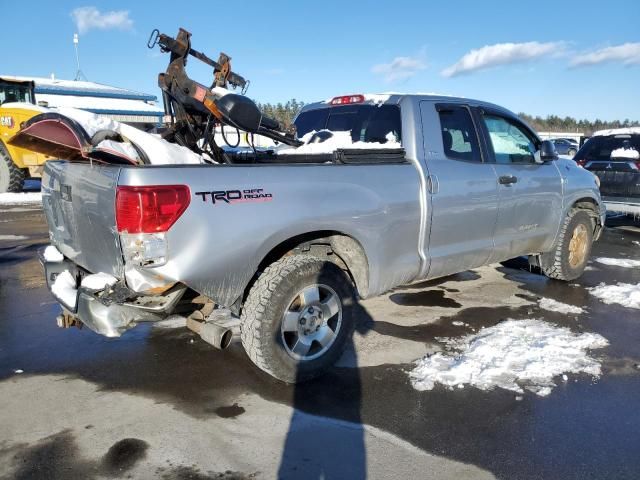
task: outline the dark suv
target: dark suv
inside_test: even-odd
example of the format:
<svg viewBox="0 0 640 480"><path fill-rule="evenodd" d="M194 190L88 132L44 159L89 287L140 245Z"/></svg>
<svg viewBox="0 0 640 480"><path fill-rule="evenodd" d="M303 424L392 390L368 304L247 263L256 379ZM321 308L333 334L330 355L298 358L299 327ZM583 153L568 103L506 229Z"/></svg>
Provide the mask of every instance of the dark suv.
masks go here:
<svg viewBox="0 0 640 480"><path fill-rule="evenodd" d="M599 177L601 194L608 211L636 214L640 214L640 128L627 128L596 132L580 149L574 157L576 162Z"/></svg>
<svg viewBox="0 0 640 480"><path fill-rule="evenodd" d="M567 139L561 138L556 138L551 140L554 144L555 147L558 154L563 155L567 155L573 157L576 153L578 149L577 143L574 142Z"/></svg>

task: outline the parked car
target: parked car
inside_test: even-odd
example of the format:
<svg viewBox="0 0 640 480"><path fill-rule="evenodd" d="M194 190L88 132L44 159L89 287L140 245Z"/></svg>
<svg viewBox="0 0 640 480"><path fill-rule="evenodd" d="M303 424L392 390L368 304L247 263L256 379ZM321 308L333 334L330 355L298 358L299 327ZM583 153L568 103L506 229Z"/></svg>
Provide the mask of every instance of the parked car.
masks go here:
<svg viewBox="0 0 640 480"><path fill-rule="evenodd" d="M600 190L607 209L613 212L626 213L640 215L640 128L623 128L595 132L593 136L583 145L574 158L577 163L597 175L600 180Z"/></svg>
<svg viewBox="0 0 640 480"><path fill-rule="evenodd" d="M556 138L551 140L553 142L557 152L561 155L567 155L573 157L577 153L578 149L578 144L574 141L570 141L569 139L561 138Z"/></svg>
<svg viewBox="0 0 640 480"><path fill-rule="evenodd" d="M250 359L261 369L284 382L301 381L320 374L338 359L354 327L354 300L382 294L399 285L447 275L525 255L549 277L567 281L582 275L593 243L603 229L604 210L594 176L571 160L558 158L550 141L543 141L511 111L489 103L462 98L396 94L390 95L350 95L305 106L295 121L300 138L321 130L314 141L329 141L337 134L349 136L357 148L321 153L257 155L253 161L244 154L241 164L177 165L124 165L61 161L47 161L42 186L44 207L53 246L42 257L47 284L66 312L59 322L65 326L77 321L106 336L119 336L140 321L157 321L175 313L187 317L188 325L216 347L225 347L232 330L239 325L241 341Z"/></svg>

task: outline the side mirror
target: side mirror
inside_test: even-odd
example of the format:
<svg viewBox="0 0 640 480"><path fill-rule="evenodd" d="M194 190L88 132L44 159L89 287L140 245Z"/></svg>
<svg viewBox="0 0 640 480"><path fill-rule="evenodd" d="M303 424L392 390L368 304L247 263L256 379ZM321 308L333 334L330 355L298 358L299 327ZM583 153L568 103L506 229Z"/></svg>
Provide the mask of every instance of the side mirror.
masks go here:
<svg viewBox="0 0 640 480"><path fill-rule="evenodd" d="M540 160L544 162L549 161L553 161L558 159L558 155L553 142L549 140L545 140L541 142L540 151Z"/></svg>

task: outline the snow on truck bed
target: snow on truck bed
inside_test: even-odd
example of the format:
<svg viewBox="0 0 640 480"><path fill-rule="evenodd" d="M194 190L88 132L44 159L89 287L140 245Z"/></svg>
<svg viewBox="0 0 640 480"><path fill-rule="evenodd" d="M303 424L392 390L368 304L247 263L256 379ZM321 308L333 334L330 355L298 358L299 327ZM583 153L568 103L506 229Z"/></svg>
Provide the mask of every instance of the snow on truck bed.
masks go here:
<svg viewBox="0 0 640 480"><path fill-rule="evenodd" d="M16 108L25 108L41 113L56 112L75 121L83 127L89 137L102 130L114 131L120 134L145 152L151 164L157 165L176 164L198 164L207 163L204 158L185 147L165 141L159 135L147 133L136 128L111 119L107 117L94 114L86 111L68 107L46 108L25 103L15 103L10 105ZM322 154L331 153L338 149L396 149L402 147L393 133L387 134L385 143L372 142L352 141L351 131L332 131L322 130L331 136L325 140L320 142L314 135L321 132L311 131L300 139L304 144L297 148L282 144L277 146L273 149L277 155L304 154ZM138 154L133 146L127 142L122 143L109 140L105 140L96 146L119 152L133 159L138 159ZM229 92L224 89L216 88L215 93L219 96L223 96ZM375 99L381 102L389 96L383 95Z"/></svg>
<svg viewBox="0 0 640 480"><path fill-rule="evenodd" d="M274 149L278 155L301 154L322 154L331 153L338 149L396 149L401 148L401 144L397 140L394 134L390 132L386 135L387 143L372 142L352 141L351 131L337 131L321 130L320 132L312 131L306 134L300 139L305 144L296 148L284 145L279 146ZM309 143L317 133L326 132L331 134L332 136L321 143Z"/></svg>
<svg viewBox="0 0 640 480"><path fill-rule="evenodd" d="M184 147L166 141L157 135L146 133L136 128L110 119L106 117L93 114L85 111L72 108L61 107L53 110L80 123L90 137L100 130L114 130L141 148L147 155L151 163L156 165L171 164L199 164L204 163L204 159L199 155ZM121 143L105 140L97 146L119 151L130 157L137 158L137 154L131 146L125 143Z"/></svg>

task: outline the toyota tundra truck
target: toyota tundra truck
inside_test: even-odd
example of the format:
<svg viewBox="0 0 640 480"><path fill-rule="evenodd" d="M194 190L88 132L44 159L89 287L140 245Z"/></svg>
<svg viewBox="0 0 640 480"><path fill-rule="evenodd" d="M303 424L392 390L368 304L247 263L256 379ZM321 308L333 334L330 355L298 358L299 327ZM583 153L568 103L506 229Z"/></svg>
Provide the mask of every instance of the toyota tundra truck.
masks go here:
<svg viewBox="0 0 640 480"><path fill-rule="evenodd" d="M225 347L236 331L249 358L262 370L285 383L306 380L323 372L337 360L354 329L356 300L379 295L401 285L444 276L522 256L548 277L569 282L583 274L593 244L603 228L605 212L595 176L569 159L559 159L553 147L510 111L486 102L445 96L392 94L388 95L347 95L308 105L296 117L297 138L312 136L319 145L338 134L350 136L355 148L338 148L330 153L309 149L303 154L253 151L232 153L230 163L194 165L126 165L64 159L46 162L42 184L43 202L52 245L42 256L47 283L64 310L58 321L65 326L79 322L101 335L117 337L141 322L162 320L172 316L187 319L187 325L216 347ZM396 148L377 148L388 142L397 142Z"/></svg>

